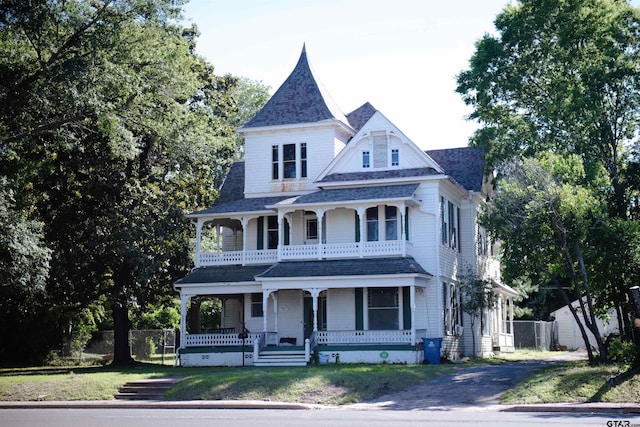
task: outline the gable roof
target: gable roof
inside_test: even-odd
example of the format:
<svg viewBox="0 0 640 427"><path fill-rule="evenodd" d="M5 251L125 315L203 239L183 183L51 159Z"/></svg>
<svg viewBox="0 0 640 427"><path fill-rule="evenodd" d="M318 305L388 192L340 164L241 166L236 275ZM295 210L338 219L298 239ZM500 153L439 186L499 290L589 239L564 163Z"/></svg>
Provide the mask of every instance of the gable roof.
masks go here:
<svg viewBox="0 0 640 427"><path fill-rule="evenodd" d="M368 102L367 102L350 113L346 116L352 128L358 132L364 125L373 115L377 110Z"/></svg>
<svg viewBox="0 0 640 427"><path fill-rule="evenodd" d="M293 71L260 111L242 127L247 128L318 122L332 119L340 121L346 125L348 120L334 102L328 93L315 77L307 58L305 45L303 47L301 55Z"/></svg>
<svg viewBox="0 0 640 427"><path fill-rule="evenodd" d="M411 257L404 258L391 258L369 259L365 258L357 259L324 260L304 261L280 262L274 265L262 273L256 275L257 279L264 278L301 277L344 276L361 276L382 275L413 274L433 276L427 272Z"/></svg>
<svg viewBox="0 0 640 427"><path fill-rule="evenodd" d="M471 147L462 147L460 148L432 150L427 150L426 153L444 169L446 174L452 177L458 183L466 189L470 191L481 191L484 178L484 168L485 166L484 153L482 149Z"/></svg>

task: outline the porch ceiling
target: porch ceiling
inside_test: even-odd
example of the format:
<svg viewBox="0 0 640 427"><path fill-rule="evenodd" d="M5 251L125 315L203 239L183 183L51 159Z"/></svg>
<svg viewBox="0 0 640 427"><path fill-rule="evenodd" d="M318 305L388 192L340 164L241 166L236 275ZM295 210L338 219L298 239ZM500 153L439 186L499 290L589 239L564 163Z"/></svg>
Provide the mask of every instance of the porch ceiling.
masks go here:
<svg viewBox="0 0 640 427"><path fill-rule="evenodd" d="M413 274L431 277L433 275L427 272L411 257L405 258L349 259L280 262L263 272L257 275L257 279L264 278L310 277L332 276L361 276L384 275Z"/></svg>

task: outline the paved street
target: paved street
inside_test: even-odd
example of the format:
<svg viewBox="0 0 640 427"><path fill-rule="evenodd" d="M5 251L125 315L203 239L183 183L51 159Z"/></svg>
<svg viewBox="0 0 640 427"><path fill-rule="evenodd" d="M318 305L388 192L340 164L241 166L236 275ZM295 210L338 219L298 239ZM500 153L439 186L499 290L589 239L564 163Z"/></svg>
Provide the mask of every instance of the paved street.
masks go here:
<svg viewBox="0 0 640 427"><path fill-rule="evenodd" d="M77 426L88 427L150 427L245 426L276 427L285 426L308 427L374 427L435 426L477 426L481 427L542 425L546 427L565 426L593 426L606 427L608 421L614 420L633 423L631 416L598 414L564 414L514 413L482 411L354 411L335 409L297 411L273 409L269 410L199 409L97 409L10 409L0 410L0 424L4 427L73 427Z"/></svg>

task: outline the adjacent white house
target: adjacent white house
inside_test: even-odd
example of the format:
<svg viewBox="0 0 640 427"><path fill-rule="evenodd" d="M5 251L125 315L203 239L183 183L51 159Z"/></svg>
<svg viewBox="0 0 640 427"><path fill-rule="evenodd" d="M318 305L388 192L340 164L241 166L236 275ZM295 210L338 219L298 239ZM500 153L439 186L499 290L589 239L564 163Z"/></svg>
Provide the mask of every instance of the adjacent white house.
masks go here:
<svg viewBox="0 0 640 427"><path fill-rule="evenodd" d="M556 341L559 346L563 346L570 350L585 348L585 343L580 331L579 327L569 307L566 305L559 309L551 312L551 317L555 319L556 327ZM596 317L596 325L603 340L610 335L619 335L617 311L613 308L609 310L607 318ZM592 332L585 327L586 331L591 347L597 349L597 342ZM579 300L574 300L571 305L577 310L579 318L584 325L584 317L579 307ZM582 300L586 305L586 297Z"/></svg>
<svg viewBox="0 0 640 427"><path fill-rule="evenodd" d="M179 357L182 366L283 365L307 365L315 352L322 362L423 363L423 338L441 338L441 354L450 358L473 354L472 334L476 335L477 354L487 356L497 347L502 351L513 350L513 290L500 282L498 263L483 228L477 224L478 213L490 190L484 175L483 152L476 148L464 148L423 151L369 102L345 115L336 107L313 73L304 48L291 74L257 115L238 130L245 138L245 160L232 165L213 207L189 214L197 229L195 269L174 284L181 297L181 327ZM458 279L469 269L494 282L499 301L497 309L484 314L473 331L463 309ZM207 299L220 301L222 314L218 324L189 326L188 317Z"/></svg>

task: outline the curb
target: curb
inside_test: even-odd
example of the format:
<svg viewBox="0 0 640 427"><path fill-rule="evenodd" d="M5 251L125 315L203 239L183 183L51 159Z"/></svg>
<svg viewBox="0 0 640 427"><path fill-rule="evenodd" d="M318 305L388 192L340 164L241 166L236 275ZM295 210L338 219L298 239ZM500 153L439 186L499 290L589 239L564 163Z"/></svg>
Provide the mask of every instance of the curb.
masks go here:
<svg viewBox="0 0 640 427"><path fill-rule="evenodd" d="M555 404L533 404L506 406L498 410L505 412L523 412L570 413L584 413L625 414L640 414L640 405L635 403L559 403Z"/></svg>
<svg viewBox="0 0 640 427"><path fill-rule="evenodd" d="M122 409L201 409L272 409L303 410L318 409L322 405L315 405L296 403L264 401L253 401L249 400L241 401L228 400L212 401L208 400L196 401L176 401L142 400L137 401L129 400L103 400L99 401L30 401L0 402L0 409L103 409L107 408Z"/></svg>
<svg viewBox="0 0 640 427"><path fill-rule="evenodd" d="M314 404L248 400L224 400L214 401L210 400L178 401L145 400L141 401L113 400L102 400L100 401L28 401L0 402L0 409L103 409L107 408L120 409L262 409L305 410L337 409L350 410L386 410L381 408L355 408ZM499 405L491 406L493 408L468 406L458 407L447 407L448 410L493 410L501 412L573 413L630 414L640 414L640 405L633 403L559 403L554 404ZM435 408L425 407L424 410L431 410Z"/></svg>

